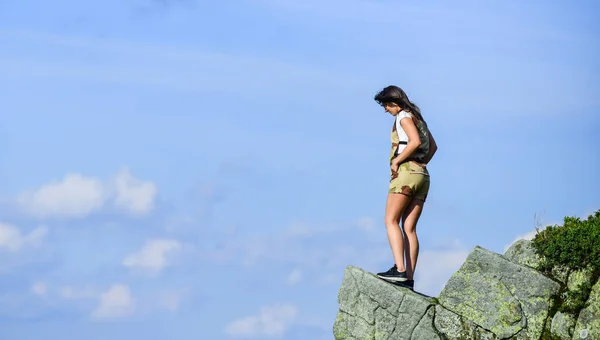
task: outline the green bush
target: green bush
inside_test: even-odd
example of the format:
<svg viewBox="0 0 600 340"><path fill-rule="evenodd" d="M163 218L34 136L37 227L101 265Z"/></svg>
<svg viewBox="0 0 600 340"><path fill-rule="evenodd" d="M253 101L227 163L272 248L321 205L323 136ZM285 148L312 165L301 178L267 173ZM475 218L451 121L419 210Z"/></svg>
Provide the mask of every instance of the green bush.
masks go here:
<svg viewBox="0 0 600 340"><path fill-rule="evenodd" d="M538 232L531 242L533 246L539 256L544 259L543 265L540 269L544 271L550 270L554 267L564 266L572 270L578 270L588 268L600 268L600 209L583 221L576 217L565 217L563 226L556 225L552 226L548 226L545 230Z"/></svg>
<svg viewBox="0 0 600 340"><path fill-rule="evenodd" d="M563 225L548 226L545 230L538 232L531 242L536 253L541 259L538 269L547 276L553 277L553 269L562 268L568 272L579 270L590 270L592 281L581 284L577 289L564 291L563 300L559 310L567 312L576 313L585 305L593 284L597 281L600 275L600 209L585 220L574 217L565 217Z"/></svg>

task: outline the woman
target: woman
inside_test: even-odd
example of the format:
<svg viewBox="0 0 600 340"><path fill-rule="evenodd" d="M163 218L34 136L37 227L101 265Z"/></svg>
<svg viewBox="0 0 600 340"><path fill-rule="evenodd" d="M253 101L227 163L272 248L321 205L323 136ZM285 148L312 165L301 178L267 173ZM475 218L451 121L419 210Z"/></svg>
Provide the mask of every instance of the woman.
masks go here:
<svg viewBox="0 0 600 340"><path fill-rule="evenodd" d="M437 146L418 107L410 101L404 91L396 86L388 86L376 95L374 100L395 118L391 134L392 146L390 157L390 163L391 177L386 205L385 222L389 242L395 263L388 271L376 274L381 278L412 289L414 285L414 272L416 267L419 249L416 227L429 191L430 183L430 177L426 166L437 150ZM402 219L402 233L400 229L400 219Z"/></svg>

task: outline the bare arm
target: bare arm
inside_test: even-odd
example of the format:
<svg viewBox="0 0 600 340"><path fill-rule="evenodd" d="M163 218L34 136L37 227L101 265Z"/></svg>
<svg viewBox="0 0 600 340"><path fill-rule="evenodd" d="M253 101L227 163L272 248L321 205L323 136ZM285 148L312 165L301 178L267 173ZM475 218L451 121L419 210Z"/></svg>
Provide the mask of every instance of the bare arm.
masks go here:
<svg viewBox="0 0 600 340"><path fill-rule="evenodd" d="M428 154L425 156L424 160L424 164L427 164L432 158L436 152L438 148L436 143L430 131L429 136L429 142L430 146Z"/></svg>
<svg viewBox="0 0 600 340"><path fill-rule="evenodd" d="M402 118L400 121L402 128L405 130L409 140L406 146L399 155L395 157L392 161L396 166L406 160L421 144L420 138L416 127L412 119L408 118Z"/></svg>

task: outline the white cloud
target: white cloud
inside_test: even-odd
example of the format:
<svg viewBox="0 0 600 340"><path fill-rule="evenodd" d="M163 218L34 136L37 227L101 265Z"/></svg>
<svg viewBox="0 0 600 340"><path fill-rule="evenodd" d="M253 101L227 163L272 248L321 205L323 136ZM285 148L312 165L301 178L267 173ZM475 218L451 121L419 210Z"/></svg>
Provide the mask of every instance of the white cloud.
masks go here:
<svg viewBox="0 0 600 340"><path fill-rule="evenodd" d="M290 228L282 229L279 233L264 235L259 235L243 238L223 237L218 247L203 250L202 255L206 260L217 263L237 261L245 267L251 267L262 264L268 261L291 263L299 267L319 269L335 269L352 263L358 265L371 268L380 265L382 261L389 261L391 254L389 247L382 247L378 245L364 246L364 234L357 232L357 222L352 222L347 224L312 227L301 223L293 223ZM353 239L339 239L339 233L349 233L357 236ZM326 247L322 244L327 241ZM360 245L355 243L361 241ZM385 237L382 233L381 237Z"/></svg>
<svg viewBox="0 0 600 340"><path fill-rule="evenodd" d="M100 295L99 304L96 309L92 313L92 317L95 319L120 318L130 316L134 313L134 300L128 286L123 284L115 284Z"/></svg>
<svg viewBox="0 0 600 340"><path fill-rule="evenodd" d="M53 181L46 185L34 191L21 194L18 198L18 203L28 212L36 216L43 217L53 216L66 217L82 217L100 209L105 201L103 186L99 180L78 174L68 174L60 181Z"/></svg>
<svg viewBox="0 0 600 340"><path fill-rule="evenodd" d="M117 209L136 216L146 214L152 210L157 193L156 184L151 181L143 181L132 175L128 168L124 168L117 173L112 180L106 181L76 173L68 173L59 181L54 180L38 189L25 192L17 196L17 203L25 212L39 218L82 218L106 208L108 203L112 202Z"/></svg>
<svg viewBox="0 0 600 340"><path fill-rule="evenodd" d="M47 287L45 283L40 281L35 283L31 286L31 291L36 295L40 296L44 296L45 295L47 291Z"/></svg>
<svg viewBox="0 0 600 340"><path fill-rule="evenodd" d="M130 268L139 268L148 271L153 274L157 274L169 264L168 257L169 254L181 251L182 247L181 243L175 240L162 239L157 239L155 240L148 240L138 252L128 255L123 261L123 265Z"/></svg>
<svg viewBox="0 0 600 340"><path fill-rule="evenodd" d="M536 230L532 230L516 237L509 243L504 245L504 252L505 252L509 249L511 245L518 241L522 239L527 240L532 240L538 232ZM546 228L545 227L545 226L541 228L538 230L541 231Z"/></svg>
<svg viewBox="0 0 600 340"><path fill-rule="evenodd" d="M0 249L4 248L12 252L16 252L22 249L23 247L28 246L37 247L43 240L48 232L48 228L45 226L41 226L33 230L28 235L23 235L18 228L10 224L0 223Z"/></svg>
<svg viewBox="0 0 600 340"><path fill-rule="evenodd" d="M440 292L452 275L455 272L461 267L469 254L470 250L455 244L455 245L442 249L425 249L419 254L415 276L415 290L431 296L438 296Z"/></svg>
<svg viewBox="0 0 600 340"><path fill-rule="evenodd" d="M163 311L167 311L173 313L179 310L189 289L187 288L182 288L174 290L165 290L153 291L146 294L137 295L134 300L131 292L131 288L124 284L115 284L107 288L103 289L89 285L77 287L68 285L60 287L58 292L60 297L65 300L75 301L86 300L97 301L98 303L93 310L91 316L96 319L116 318L130 316L134 314L141 315ZM87 306L87 302L83 306Z"/></svg>
<svg viewBox="0 0 600 340"><path fill-rule="evenodd" d="M295 306L287 304L268 306L262 307L258 315L248 316L232 322L226 327L225 332L231 336L242 337L252 337L256 336L265 337L281 337L286 331L298 318L298 310Z"/></svg>
<svg viewBox="0 0 600 340"><path fill-rule="evenodd" d="M291 286L298 284L301 280L303 275L302 276L302 271L298 268L296 268L289 274L286 280L286 283Z"/></svg>
<svg viewBox="0 0 600 340"><path fill-rule="evenodd" d="M134 215L141 215L146 214L152 210L157 192L157 188L156 184L150 181L143 181L137 178L130 173L129 169L122 169L115 178L114 182L116 191L115 204L118 208L126 211Z"/></svg>
<svg viewBox="0 0 600 340"><path fill-rule="evenodd" d="M274 263L282 263L314 272L319 284L341 284L344 266L353 265L372 272L388 269L394 261L384 230L381 234L369 233L370 241L356 226L361 224L366 225L368 230L369 219L361 219L347 224L343 227L336 226L312 228L301 227L302 232L291 232L283 228L279 233L243 238L225 238L221 247L204 253L205 258L219 263L236 261L246 266L268 266ZM431 295L437 295L454 272L460 268L470 251L457 240L450 240L441 245L421 247L416 271L415 286L418 291ZM304 273L297 269L284 275L284 282L291 285L301 280ZM339 233L353 234L343 239L339 239Z"/></svg>

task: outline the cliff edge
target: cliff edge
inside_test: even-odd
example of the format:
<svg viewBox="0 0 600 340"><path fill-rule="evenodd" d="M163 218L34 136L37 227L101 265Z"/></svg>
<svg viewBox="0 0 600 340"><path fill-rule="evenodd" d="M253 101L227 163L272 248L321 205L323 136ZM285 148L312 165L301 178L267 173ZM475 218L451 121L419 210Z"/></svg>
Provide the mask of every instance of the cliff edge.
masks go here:
<svg viewBox="0 0 600 340"><path fill-rule="evenodd" d="M523 340L528 339L588 339L600 340L600 280L594 284L585 307L575 315L557 311L566 292L591 278L584 271L561 273L559 268L554 278L547 277L535 268L539 260L532 249L529 241L521 240L511 246L503 256L478 246L474 248L458 271L453 274L437 298L426 296L384 281L374 274L353 266L347 266L338 296L339 310L333 327L334 339L408 339L412 340L507 339Z"/></svg>

